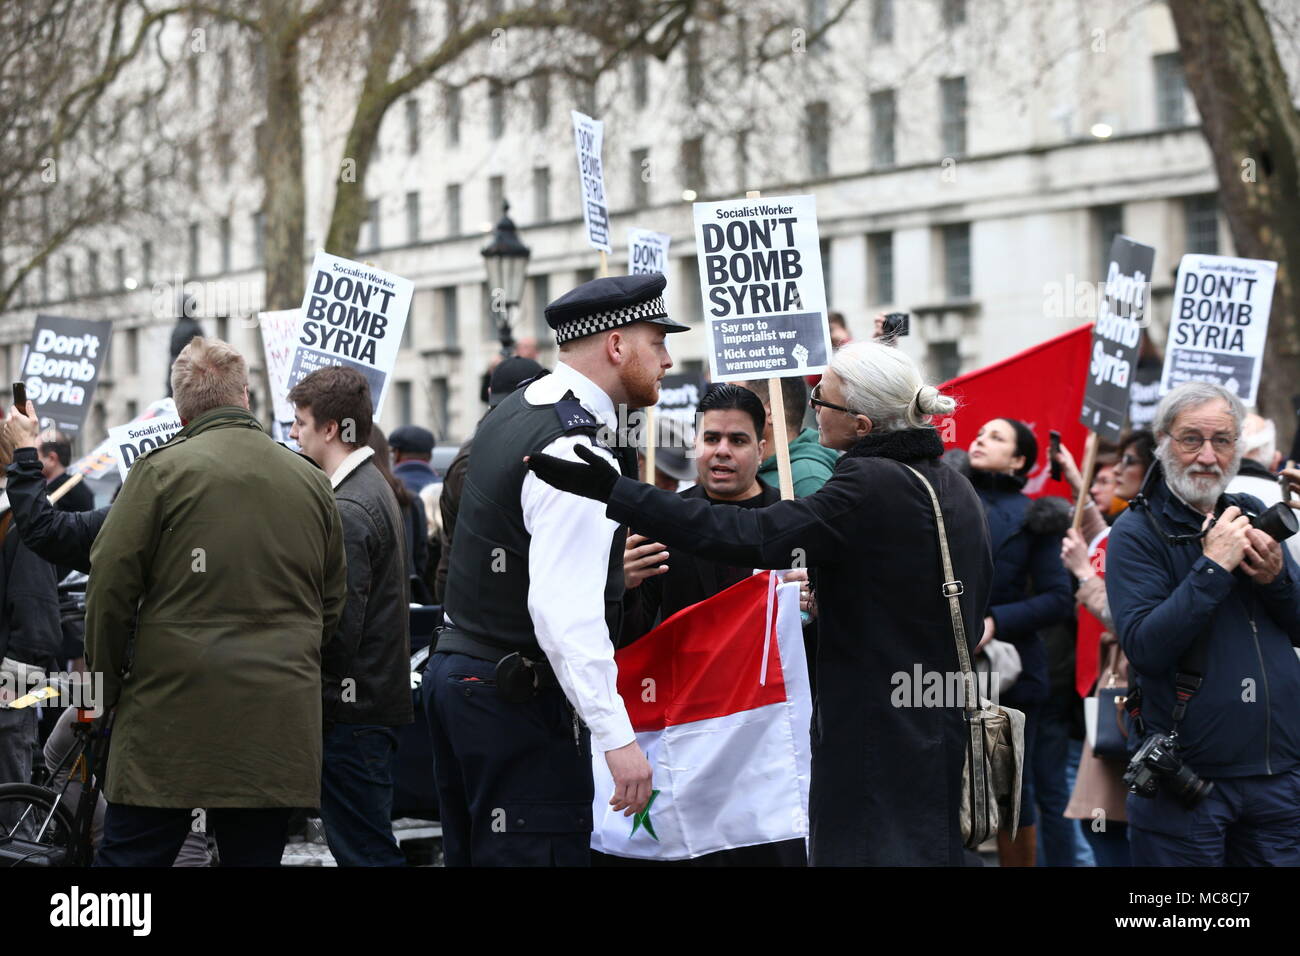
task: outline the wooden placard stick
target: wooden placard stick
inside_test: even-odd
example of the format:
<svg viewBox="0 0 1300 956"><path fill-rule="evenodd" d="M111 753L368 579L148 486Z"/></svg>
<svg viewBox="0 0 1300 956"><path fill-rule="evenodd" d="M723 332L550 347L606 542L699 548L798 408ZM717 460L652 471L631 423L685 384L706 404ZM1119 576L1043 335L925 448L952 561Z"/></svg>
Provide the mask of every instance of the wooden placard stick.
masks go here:
<svg viewBox="0 0 1300 956"><path fill-rule="evenodd" d="M773 441L777 457L779 488L783 500L792 500L794 496L791 464L788 443L787 426L783 398L782 382L779 377L768 378L768 395L773 423ZM746 192L746 199L761 199L761 190L750 190Z"/></svg>

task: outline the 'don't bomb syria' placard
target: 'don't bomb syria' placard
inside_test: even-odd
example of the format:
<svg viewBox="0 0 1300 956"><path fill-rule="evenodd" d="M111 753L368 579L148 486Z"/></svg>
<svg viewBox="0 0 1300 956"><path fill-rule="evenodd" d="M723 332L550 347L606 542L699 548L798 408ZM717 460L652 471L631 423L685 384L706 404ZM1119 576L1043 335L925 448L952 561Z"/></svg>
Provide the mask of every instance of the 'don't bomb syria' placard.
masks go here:
<svg viewBox="0 0 1300 956"><path fill-rule="evenodd" d="M815 205L812 195L694 204L694 219L700 279L709 343L711 380L720 382L814 374L825 370L831 352Z"/></svg>
<svg viewBox="0 0 1300 956"><path fill-rule="evenodd" d="M379 417L396 361L413 293L412 281L357 262L318 251L314 261L301 308L297 341L287 382L287 390L319 368L338 365L355 369L367 378L370 385L374 415Z"/></svg>

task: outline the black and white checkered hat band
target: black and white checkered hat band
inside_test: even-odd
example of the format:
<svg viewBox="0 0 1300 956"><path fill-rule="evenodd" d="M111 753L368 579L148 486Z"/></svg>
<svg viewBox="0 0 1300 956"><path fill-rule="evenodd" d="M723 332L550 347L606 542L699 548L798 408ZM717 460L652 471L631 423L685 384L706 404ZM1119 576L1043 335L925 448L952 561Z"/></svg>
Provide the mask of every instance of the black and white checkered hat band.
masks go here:
<svg viewBox="0 0 1300 956"><path fill-rule="evenodd" d="M635 322L668 317L663 296L657 296L651 299L623 308L590 314L566 323L555 330L557 345L579 338L621 327Z"/></svg>

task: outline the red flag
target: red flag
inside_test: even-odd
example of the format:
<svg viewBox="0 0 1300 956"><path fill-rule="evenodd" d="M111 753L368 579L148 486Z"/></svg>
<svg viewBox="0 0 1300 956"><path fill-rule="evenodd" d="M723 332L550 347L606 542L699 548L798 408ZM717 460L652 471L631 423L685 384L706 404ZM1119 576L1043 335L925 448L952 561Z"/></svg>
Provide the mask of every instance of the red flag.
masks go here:
<svg viewBox="0 0 1300 956"><path fill-rule="evenodd" d="M1087 430L1079 421L1089 360L1092 327L1090 323L1034 346L1004 360L957 377L938 387L958 400L957 413L936 422L946 446L968 449L983 424L997 417L1018 417L1033 430L1039 444L1039 462L1030 474L1023 492L1032 498L1050 494L1070 498L1068 485L1050 480L1048 454L1050 429L1060 431L1063 443L1071 452L1081 467Z"/></svg>

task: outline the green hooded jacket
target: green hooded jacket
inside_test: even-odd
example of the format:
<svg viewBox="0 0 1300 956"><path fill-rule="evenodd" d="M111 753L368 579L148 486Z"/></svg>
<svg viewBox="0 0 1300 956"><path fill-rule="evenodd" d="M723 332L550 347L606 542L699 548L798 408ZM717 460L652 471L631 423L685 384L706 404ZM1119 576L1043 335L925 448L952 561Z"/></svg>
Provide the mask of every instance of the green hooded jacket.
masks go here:
<svg viewBox="0 0 1300 956"><path fill-rule="evenodd" d="M793 488L796 498L803 498L815 493L830 477L840 456L836 451L820 444L818 433L816 428L806 428L789 444ZM779 489L777 455L773 453L762 462L756 477Z"/></svg>

